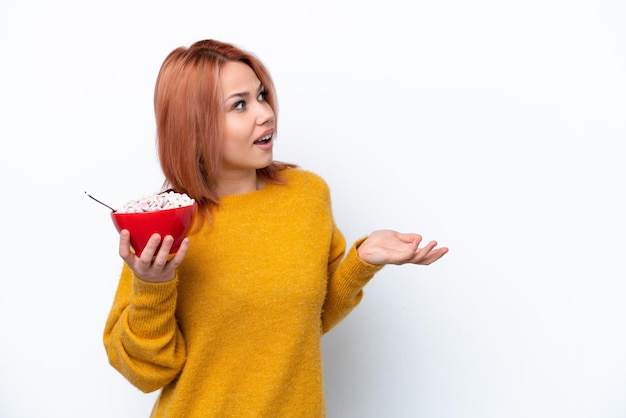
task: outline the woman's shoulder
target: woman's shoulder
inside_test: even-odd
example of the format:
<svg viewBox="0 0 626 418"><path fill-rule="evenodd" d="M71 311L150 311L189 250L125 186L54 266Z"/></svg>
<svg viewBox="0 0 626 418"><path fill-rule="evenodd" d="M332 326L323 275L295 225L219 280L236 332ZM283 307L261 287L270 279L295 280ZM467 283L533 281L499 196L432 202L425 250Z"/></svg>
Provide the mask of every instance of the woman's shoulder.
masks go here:
<svg viewBox="0 0 626 418"><path fill-rule="evenodd" d="M317 188L327 190L328 186L325 180L321 176L314 172L297 167L285 168L281 173L281 176L286 180L287 184L296 187L300 186L308 189Z"/></svg>

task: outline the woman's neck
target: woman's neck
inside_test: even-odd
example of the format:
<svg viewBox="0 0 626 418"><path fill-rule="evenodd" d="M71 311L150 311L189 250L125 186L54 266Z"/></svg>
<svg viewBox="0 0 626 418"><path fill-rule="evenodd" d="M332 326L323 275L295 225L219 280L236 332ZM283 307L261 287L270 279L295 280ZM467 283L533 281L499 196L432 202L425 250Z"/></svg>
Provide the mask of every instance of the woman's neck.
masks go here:
<svg viewBox="0 0 626 418"><path fill-rule="evenodd" d="M222 175L217 182L217 192L219 197L238 194L242 194L256 191L263 187L264 183L262 179L258 178L255 170L247 173L227 173Z"/></svg>

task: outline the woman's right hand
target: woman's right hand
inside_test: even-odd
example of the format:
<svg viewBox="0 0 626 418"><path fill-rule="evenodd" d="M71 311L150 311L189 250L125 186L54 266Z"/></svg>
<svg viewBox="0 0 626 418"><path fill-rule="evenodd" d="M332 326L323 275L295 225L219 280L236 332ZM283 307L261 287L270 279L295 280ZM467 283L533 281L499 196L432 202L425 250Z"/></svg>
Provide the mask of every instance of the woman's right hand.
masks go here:
<svg viewBox="0 0 626 418"><path fill-rule="evenodd" d="M174 241L173 237L168 235L164 238L162 244L160 235L156 233L151 236L147 244L138 258L135 253L131 252L130 237L129 231L124 229L120 233L119 250L119 254L136 276L145 281L154 282L164 282L169 281L175 278L176 270L180 265L184 258L189 245L189 239L185 238L182 242L178 250L171 259L169 253Z"/></svg>

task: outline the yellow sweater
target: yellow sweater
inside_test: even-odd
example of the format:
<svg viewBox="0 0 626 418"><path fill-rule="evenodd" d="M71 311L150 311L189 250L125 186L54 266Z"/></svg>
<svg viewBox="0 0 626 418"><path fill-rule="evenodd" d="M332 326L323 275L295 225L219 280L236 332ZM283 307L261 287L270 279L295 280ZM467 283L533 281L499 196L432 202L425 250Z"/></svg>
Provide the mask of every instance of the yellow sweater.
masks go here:
<svg viewBox="0 0 626 418"><path fill-rule="evenodd" d="M330 194L326 183L316 175L300 169L283 170L288 185L268 184L260 191L224 197L219 208L215 210L213 226L204 225L200 232L191 236L191 245L175 279L165 283L150 283L137 278L125 264L104 333L104 343L110 363L135 386L145 392L162 389L151 417L317 418L325 416L322 377L321 337L348 314L361 300L363 287L381 267L365 263L358 258L356 247L362 240L354 244L347 253L345 240L332 219Z"/></svg>

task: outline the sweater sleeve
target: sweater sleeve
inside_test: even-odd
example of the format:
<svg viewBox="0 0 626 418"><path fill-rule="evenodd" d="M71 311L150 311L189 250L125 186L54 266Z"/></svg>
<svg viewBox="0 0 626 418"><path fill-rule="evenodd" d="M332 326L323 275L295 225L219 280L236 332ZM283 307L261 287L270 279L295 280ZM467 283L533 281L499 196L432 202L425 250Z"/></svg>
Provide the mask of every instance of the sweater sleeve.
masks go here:
<svg viewBox="0 0 626 418"><path fill-rule="evenodd" d="M346 245L345 240L338 228L334 226L333 234L329 256L329 278L327 288L327 293L322 312L322 333L328 332L351 312L353 308L357 306L363 297L363 288L378 271L382 269L383 265L372 265L361 260L358 255L357 248L367 237L362 238L355 242L344 257Z"/></svg>
<svg viewBox="0 0 626 418"><path fill-rule="evenodd" d="M165 283L150 283L137 278L125 264L124 266L112 308L107 319L104 334L104 345L110 364L136 387L147 393L163 387L179 374L185 362L186 356L186 346L175 317L178 278Z"/></svg>

